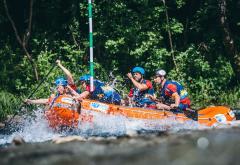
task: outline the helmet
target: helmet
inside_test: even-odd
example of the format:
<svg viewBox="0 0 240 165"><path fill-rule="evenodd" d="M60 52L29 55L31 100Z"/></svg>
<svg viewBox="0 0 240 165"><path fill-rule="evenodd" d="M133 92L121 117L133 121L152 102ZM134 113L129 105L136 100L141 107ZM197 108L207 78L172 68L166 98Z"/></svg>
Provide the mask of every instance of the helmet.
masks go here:
<svg viewBox="0 0 240 165"><path fill-rule="evenodd" d="M82 76L78 79L81 81L90 81L90 77L92 77L88 74L86 74Z"/></svg>
<svg viewBox="0 0 240 165"><path fill-rule="evenodd" d="M160 69L156 71L155 74L157 76L165 76L166 75L166 71L162 69Z"/></svg>
<svg viewBox="0 0 240 165"><path fill-rule="evenodd" d="M143 76L145 74L145 70L141 67L134 67L132 71L133 73L138 72L142 74Z"/></svg>
<svg viewBox="0 0 240 165"><path fill-rule="evenodd" d="M68 84L67 80L66 79L61 77L62 78L57 78L55 81L56 86L62 85L63 86L67 86Z"/></svg>

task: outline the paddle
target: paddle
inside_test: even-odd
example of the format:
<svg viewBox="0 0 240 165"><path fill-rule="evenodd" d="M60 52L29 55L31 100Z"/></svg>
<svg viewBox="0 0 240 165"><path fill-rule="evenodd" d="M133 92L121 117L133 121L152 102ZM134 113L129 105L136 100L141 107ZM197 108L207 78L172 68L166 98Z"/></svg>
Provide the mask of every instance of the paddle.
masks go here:
<svg viewBox="0 0 240 165"><path fill-rule="evenodd" d="M38 85L26 99L30 99L35 93L43 83L46 79L56 66L57 65L53 65L49 71L46 75L41 81ZM5 122L5 126L9 125L15 117L15 116L21 112L22 107L24 107L26 103L24 101L26 100L23 100L22 103L17 110L9 120Z"/></svg>
<svg viewBox="0 0 240 165"><path fill-rule="evenodd" d="M198 111L196 110L192 110L194 109L187 108L187 109L182 112L186 115L184 116L188 116L186 117L193 119L194 121L198 121Z"/></svg>
<svg viewBox="0 0 240 165"><path fill-rule="evenodd" d="M175 108L170 109L171 112L176 113L184 113L185 116L194 120L194 121L198 121L198 111L190 108L186 108L186 110L181 111ZM168 106L172 105L171 104L171 101L164 101L164 99L154 99L154 101L164 104Z"/></svg>

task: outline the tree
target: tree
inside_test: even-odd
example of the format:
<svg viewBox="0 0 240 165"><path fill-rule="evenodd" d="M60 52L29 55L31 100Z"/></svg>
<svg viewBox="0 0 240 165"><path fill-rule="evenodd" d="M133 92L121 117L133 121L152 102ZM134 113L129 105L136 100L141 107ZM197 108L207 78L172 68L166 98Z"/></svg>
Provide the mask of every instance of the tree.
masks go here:
<svg viewBox="0 0 240 165"><path fill-rule="evenodd" d="M226 15L227 9L227 5L226 0L219 0L218 3L219 3L220 15L219 14L220 21L220 25L222 32L223 43L226 51L226 55L227 53L230 57L232 65L235 70L236 77L239 79L240 79L240 76L237 75L240 75L240 54L235 44L235 40L234 39L230 27L229 29L229 24L227 18L227 13Z"/></svg>
<svg viewBox="0 0 240 165"><path fill-rule="evenodd" d="M32 66L33 72L36 80L38 81L39 77L38 78L38 73L36 65L34 60L31 54L28 50L28 42L31 35L32 23L33 4L33 0L29 0L29 12L28 25L26 29L24 34L22 36L24 37L21 37L13 19L10 14L6 0L3 0L6 13L7 16L11 24L15 34L17 40L20 45L21 46L29 61Z"/></svg>

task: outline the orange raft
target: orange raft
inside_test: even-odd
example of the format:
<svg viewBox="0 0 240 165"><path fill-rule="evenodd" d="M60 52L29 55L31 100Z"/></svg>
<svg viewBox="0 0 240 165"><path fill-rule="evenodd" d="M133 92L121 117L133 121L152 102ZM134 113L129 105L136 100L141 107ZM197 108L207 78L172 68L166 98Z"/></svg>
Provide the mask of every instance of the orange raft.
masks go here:
<svg viewBox="0 0 240 165"><path fill-rule="evenodd" d="M198 121L198 123L208 126L213 126L216 124L226 124L236 119L235 115L231 109L227 107L223 106L215 106L209 107L195 111L194 110L188 111L188 110L184 113L177 113L170 111L159 110L134 107L127 107L110 104L100 102L92 100L83 100L82 103L82 108L86 110L90 110L104 113L106 114L121 115L132 118L145 119L166 119L170 117L182 122L190 120L194 120Z"/></svg>

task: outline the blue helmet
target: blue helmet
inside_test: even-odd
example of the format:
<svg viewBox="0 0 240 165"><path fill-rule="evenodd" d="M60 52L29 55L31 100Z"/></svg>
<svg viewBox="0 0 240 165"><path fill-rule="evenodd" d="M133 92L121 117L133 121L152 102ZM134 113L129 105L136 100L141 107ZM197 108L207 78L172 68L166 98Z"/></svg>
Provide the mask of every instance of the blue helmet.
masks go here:
<svg viewBox="0 0 240 165"><path fill-rule="evenodd" d="M90 77L92 77L88 74L86 74L82 76L78 79L81 81L90 81Z"/></svg>
<svg viewBox="0 0 240 165"><path fill-rule="evenodd" d="M61 77L62 78L57 78L55 81L56 86L62 85L63 86L67 86L68 84L67 80L65 78Z"/></svg>
<svg viewBox="0 0 240 165"><path fill-rule="evenodd" d="M132 71L133 73L138 72L142 74L143 76L145 74L145 70L141 67L134 67Z"/></svg>

